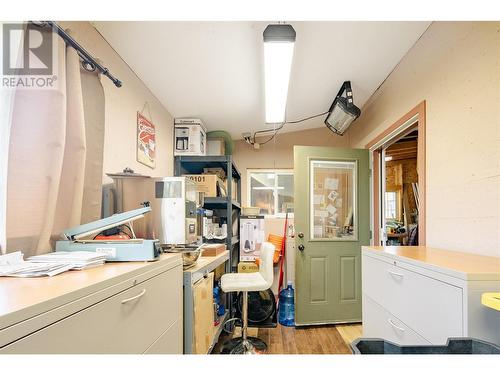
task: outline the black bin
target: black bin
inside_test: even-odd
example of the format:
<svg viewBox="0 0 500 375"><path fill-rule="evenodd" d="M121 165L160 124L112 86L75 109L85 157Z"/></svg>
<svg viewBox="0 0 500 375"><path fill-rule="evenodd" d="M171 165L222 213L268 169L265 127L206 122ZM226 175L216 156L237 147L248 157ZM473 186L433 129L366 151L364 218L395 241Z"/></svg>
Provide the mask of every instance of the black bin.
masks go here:
<svg viewBox="0 0 500 375"><path fill-rule="evenodd" d="M372 338L359 338L351 343L351 349L354 354L500 354L500 347L491 343L477 339L469 338L448 338L446 345L441 346L437 345L421 346L401 346L382 339Z"/></svg>

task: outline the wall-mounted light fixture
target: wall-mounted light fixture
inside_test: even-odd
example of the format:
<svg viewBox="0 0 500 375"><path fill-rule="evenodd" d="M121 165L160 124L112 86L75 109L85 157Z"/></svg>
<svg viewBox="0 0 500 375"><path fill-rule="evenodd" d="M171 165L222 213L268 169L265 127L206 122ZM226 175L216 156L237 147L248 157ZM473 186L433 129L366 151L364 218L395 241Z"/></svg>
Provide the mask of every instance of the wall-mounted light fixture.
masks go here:
<svg viewBox="0 0 500 375"><path fill-rule="evenodd" d="M285 121L285 112L290 75L295 41L296 37L296 33L291 25L283 24L274 24L267 26L263 33L264 49L265 89L265 101L266 123L281 123Z"/></svg>
<svg viewBox="0 0 500 375"><path fill-rule="evenodd" d="M361 111L358 107L354 105L351 85L350 81L345 81L342 86L330 107L328 115L325 120L325 124L330 130L339 135L343 135L344 131L361 115ZM341 96L345 93L345 97Z"/></svg>

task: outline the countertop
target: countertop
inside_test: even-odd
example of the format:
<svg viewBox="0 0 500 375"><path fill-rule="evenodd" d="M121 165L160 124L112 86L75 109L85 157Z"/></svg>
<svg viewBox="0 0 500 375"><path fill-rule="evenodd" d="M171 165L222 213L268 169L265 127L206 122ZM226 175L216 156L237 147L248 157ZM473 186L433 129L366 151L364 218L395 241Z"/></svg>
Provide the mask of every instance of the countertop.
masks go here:
<svg viewBox="0 0 500 375"><path fill-rule="evenodd" d="M362 248L365 252L378 254L385 257L427 267L439 272L443 272L447 273L451 276L458 277L465 280L500 280L500 257L493 257L455 251L445 250L422 246L363 246Z"/></svg>
<svg viewBox="0 0 500 375"><path fill-rule="evenodd" d="M483 305L495 310L500 311L500 292L493 292L489 293L483 293L481 297L481 302Z"/></svg>
<svg viewBox="0 0 500 375"><path fill-rule="evenodd" d="M226 262L229 258L229 252L230 251L226 250L215 256L201 256L193 267L184 270L184 286L195 283L197 281L202 277L208 273L212 271L220 265Z"/></svg>
<svg viewBox="0 0 500 375"><path fill-rule="evenodd" d="M162 254L158 260L150 262L110 262L98 267L80 271L70 271L51 277L26 278L0 277L0 330L26 319L51 310L63 305L126 281L135 283L140 282L157 273L182 265L181 254Z"/></svg>

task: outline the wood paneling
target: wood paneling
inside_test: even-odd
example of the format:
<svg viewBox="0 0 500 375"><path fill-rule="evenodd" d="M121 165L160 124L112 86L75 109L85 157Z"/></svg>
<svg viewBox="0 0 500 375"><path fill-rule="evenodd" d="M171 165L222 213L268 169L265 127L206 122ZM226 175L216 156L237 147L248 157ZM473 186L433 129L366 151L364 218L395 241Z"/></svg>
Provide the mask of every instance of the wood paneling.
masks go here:
<svg viewBox="0 0 500 375"><path fill-rule="evenodd" d="M417 141L408 141L406 142L399 142L392 145L386 149L386 156L392 157L392 161L396 160L407 159L417 158Z"/></svg>

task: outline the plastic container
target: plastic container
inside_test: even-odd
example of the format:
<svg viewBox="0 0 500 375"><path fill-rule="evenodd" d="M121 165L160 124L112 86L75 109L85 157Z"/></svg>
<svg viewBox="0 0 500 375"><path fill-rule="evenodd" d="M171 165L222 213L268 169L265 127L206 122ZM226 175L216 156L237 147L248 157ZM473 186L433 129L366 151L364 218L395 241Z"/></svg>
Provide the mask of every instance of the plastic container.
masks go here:
<svg viewBox="0 0 500 375"><path fill-rule="evenodd" d="M213 288L213 294L214 304L216 305L215 309L218 316L222 316L225 312L225 308L221 300L221 293L222 293L221 289L219 285L218 285Z"/></svg>
<svg viewBox="0 0 500 375"><path fill-rule="evenodd" d="M258 207L250 207L246 206L248 207L242 207L242 215L245 216L255 216L260 214L261 209Z"/></svg>
<svg viewBox="0 0 500 375"><path fill-rule="evenodd" d="M288 281L287 288L282 290L279 295L279 299L278 320L281 325L288 326L294 326L295 324L294 294L294 290L292 286L292 282Z"/></svg>
<svg viewBox="0 0 500 375"><path fill-rule="evenodd" d="M488 342L477 339L469 338L449 338L446 345L410 346L402 346L380 339L360 338L351 342L351 349L354 354L500 354L500 347Z"/></svg>

